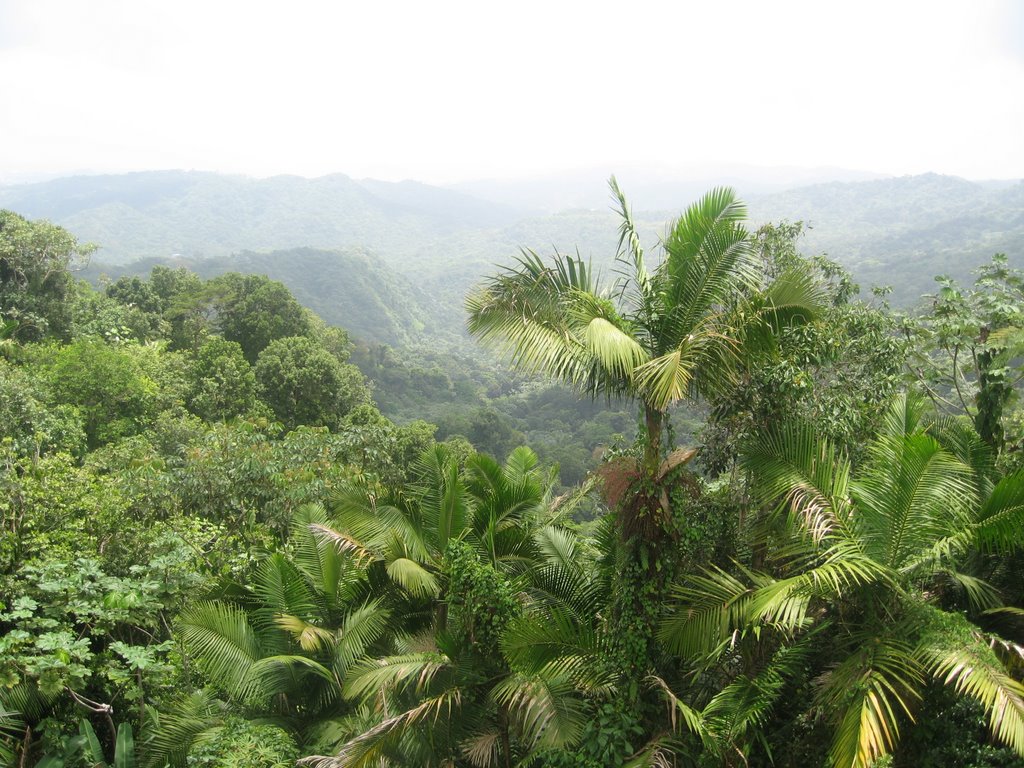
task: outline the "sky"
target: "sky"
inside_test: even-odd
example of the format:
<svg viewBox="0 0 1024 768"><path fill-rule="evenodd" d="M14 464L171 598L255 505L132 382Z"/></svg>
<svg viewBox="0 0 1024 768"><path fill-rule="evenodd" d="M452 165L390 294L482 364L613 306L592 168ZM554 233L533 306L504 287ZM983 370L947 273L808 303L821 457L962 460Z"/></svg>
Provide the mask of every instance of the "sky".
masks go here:
<svg viewBox="0 0 1024 768"><path fill-rule="evenodd" d="M0 0L0 180L34 175L181 168L266 176L284 173L312 176L338 172L352 176L445 183L490 177L515 178L589 168L644 167L672 172L719 163L852 169L897 175L932 171L976 179L1024 177L1024 0L745 1L732 2L563 0L361 0L266 2L259 0Z"/></svg>

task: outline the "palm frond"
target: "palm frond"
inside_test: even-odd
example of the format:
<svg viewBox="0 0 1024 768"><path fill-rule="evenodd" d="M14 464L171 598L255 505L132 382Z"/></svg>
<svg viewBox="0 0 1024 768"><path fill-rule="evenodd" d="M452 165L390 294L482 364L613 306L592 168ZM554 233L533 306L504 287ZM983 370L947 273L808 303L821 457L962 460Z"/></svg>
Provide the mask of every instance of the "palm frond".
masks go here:
<svg viewBox="0 0 1024 768"><path fill-rule="evenodd" d="M1021 531L1024 527L1024 470L1020 470L1015 473L1003 478L994 488L982 506L973 525L973 544L988 552L1005 552L1020 548L1021 544Z"/></svg>
<svg viewBox="0 0 1024 768"><path fill-rule="evenodd" d="M378 768L382 765L384 756L391 747L406 737L416 728L425 727L442 718L451 719L453 713L461 706L462 698L460 689L449 689L435 696L424 699L415 706L399 714L385 718L367 731L343 745L335 756L310 756L300 760L298 764L314 768Z"/></svg>
<svg viewBox="0 0 1024 768"><path fill-rule="evenodd" d="M247 614L242 609L228 603L212 601L200 601L185 608L179 616L178 625L183 643L198 664L213 682L235 697L244 700L259 694L258 681L249 674L253 664L262 656L258 637L248 621Z"/></svg>
<svg viewBox="0 0 1024 768"><path fill-rule="evenodd" d="M744 452L743 465L756 479L754 490L757 501L787 509L799 520L815 544L820 545L828 538L839 537L848 541L857 541L851 528L850 461L834 450L828 441L820 437L810 425L798 422L781 426L763 433L753 440Z"/></svg>
<svg viewBox="0 0 1024 768"><path fill-rule="evenodd" d="M276 614L274 621L275 625L291 635L293 639L304 652L315 653L324 649L333 648L336 638L334 632L308 622L297 616L286 614Z"/></svg>
<svg viewBox="0 0 1024 768"><path fill-rule="evenodd" d="M944 614L937 609L925 607L920 623L925 627L914 655L929 673L961 694L977 700L985 709L989 718L989 726L993 736L1013 749L1019 755L1024 755L1024 686L1008 674L992 649L973 626L961 614Z"/></svg>
<svg viewBox="0 0 1024 768"><path fill-rule="evenodd" d="M596 394L615 383L597 376L582 339L571 331L568 315L565 310L567 298L571 292L598 295L591 271L582 260L556 254L550 265L546 265L534 252L524 251L517 266L490 280L483 289L469 296L466 301L469 331L483 342L496 347L507 354L515 367L534 373L543 373L562 380L588 393Z"/></svg>
<svg viewBox="0 0 1024 768"><path fill-rule="evenodd" d="M436 597L440 592L440 586L435 576L418 563L407 558L397 558L386 565L386 571L388 576L411 595L422 597Z"/></svg>
<svg viewBox="0 0 1024 768"><path fill-rule="evenodd" d="M147 741L142 763L145 768L163 768L167 765L177 768L184 768L188 752L191 746L201 734L220 725L226 712L226 706L206 691L200 691L172 702L161 716L159 722L152 735Z"/></svg>
<svg viewBox="0 0 1024 768"><path fill-rule="evenodd" d="M498 683L490 694L498 704L506 708L516 724L527 749L546 748L562 749L577 742L581 735L585 721L583 708L568 679L552 674L539 674L531 676L512 675Z"/></svg>
<svg viewBox="0 0 1024 768"><path fill-rule="evenodd" d="M349 611L343 622L335 645L332 667L340 680L345 678L349 669L354 662L368 652L373 643L377 642L387 631L390 625L391 613L383 607L380 599L370 601L359 607Z"/></svg>
<svg viewBox="0 0 1024 768"><path fill-rule="evenodd" d="M688 576L685 582L670 588L675 603L669 608L660 624L658 636L670 652L688 659L704 659L712 656L749 622L748 610L752 588L725 571L716 568Z"/></svg>
<svg viewBox="0 0 1024 768"><path fill-rule="evenodd" d="M898 740L900 720L904 718L912 719L911 706L920 696L916 693L923 680L923 672L911 646L897 639L876 637L858 652L844 661L829 673L819 696L828 711L840 713L829 755L829 763L837 768L869 768L878 759L891 752Z"/></svg>
<svg viewBox="0 0 1024 768"><path fill-rule="evenodd" d="M860 537L868 551L880 561L900 570L918 554L951 532L969 525L969 511L977 498L971 469L948 453L929 435L919 433L900 437L879 437L869 446L869 464L863 476L854 484L853 493L858 503Z"/></svg>
<svg viewBox="0 0 1024 768"><path fill-rule="evenodd" d="M571 682L576 688L592 692L607 691L615 678L603 663L604 650L600 639L591 626L575 621L568 611L552 606L546 610L518 618L506 630L501 640L502 651L512 668L531 678L538 675Z"/></svg>
<svg viewBox="0 0 1024 768"><path fill-rule="evenodd" d="M810 601L814 597L838 599L854 587L872 584L879 588L894 588L897 582L895 575L890 569L863 553L855 543L840 541L828 549L815 566L803 569L798 575L773 581L757 589L752 596L749 611L754 619L775 624L782 628L793 630L803 627Z"/></svg>
<svg viewBox="0 0 1024 768"><path fill-rule="evenodd" d="M417 653L363 661L351 668L349 676L345 682L344 691L347 698L361 698L374 696L383 688L423 690L427 687L437 674L448 667L449 659L441 653Z"/></svg>
<svg viewBox="0 0 1024 768"><path fill-rule="evenodd" d="M276 624L276 616L280 614L309 618L316 612L317 606L313 593L300 571L283 554L275 553L263 561L257 569L255 579L260 605L255 614L256 619L264 626Z"/></svg>
<svg viewBox="0 0 1024 768"><path fill-rule="evenodd" d="M500 733L494 729L475 734L460 745L462 754L470 764L476 768L491 768L498 764L499 757Z"/></svg>
<svg viewBox="0 0 1024 768"><path fill-rule="evenodd" d="M614 176L609 179L609 185L615 204L615 208L620 218L619 239L616 251L616 260L622 263L628 270L623 276L621 293L649 326L655 310L654 305L655 299L651 278L646 267L643 249L637 228L633 219L632 211Z"/></svg>

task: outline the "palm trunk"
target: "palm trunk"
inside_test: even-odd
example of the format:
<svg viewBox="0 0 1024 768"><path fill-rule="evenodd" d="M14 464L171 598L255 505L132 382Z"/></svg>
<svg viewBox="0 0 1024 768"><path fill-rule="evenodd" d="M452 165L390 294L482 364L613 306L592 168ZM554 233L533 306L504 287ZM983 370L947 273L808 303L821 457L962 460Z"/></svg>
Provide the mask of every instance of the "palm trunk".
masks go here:
<svg viewBox="0 0 1024 768"><path fill-rule="evenodd" d="M645 404L645 424L647 433L644 452L643 469L644 479L650 481L656 478L661 459L661 438L664 416L663 412Z"/></svg>

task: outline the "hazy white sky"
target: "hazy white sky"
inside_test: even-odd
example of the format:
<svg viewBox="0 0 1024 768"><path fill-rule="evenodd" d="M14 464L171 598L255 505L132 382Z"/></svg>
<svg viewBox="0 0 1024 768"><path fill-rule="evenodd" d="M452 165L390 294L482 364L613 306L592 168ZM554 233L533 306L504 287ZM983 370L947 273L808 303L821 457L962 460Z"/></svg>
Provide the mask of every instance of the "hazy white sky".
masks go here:
<svg viewBox="0 0 1024 768"><path fill-rule="evenodd" d="M592 166L678 166L712 162L841 167L898 174L934 171L976 178L1024 177L1024 3L1019 0L924 0L661 2L442 0L233 1L223 0L0 0L0 178L22 173L186 168L262 175L346 173L353 176L443 182L491 176L514 176Z"/></svg>

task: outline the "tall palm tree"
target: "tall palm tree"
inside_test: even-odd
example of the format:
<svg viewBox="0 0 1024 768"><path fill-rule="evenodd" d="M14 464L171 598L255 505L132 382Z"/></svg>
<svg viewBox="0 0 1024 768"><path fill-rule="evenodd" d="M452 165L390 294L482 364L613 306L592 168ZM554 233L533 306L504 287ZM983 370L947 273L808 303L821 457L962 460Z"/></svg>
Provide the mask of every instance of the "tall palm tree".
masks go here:
<svg viewBox="0 0 1024 768"><path fill-rule="evenodd" d="M999 591L971 569L981 555L1003 554L1021 548L1020 528L1024 521L1024 471L994 482L991 455L971 429L950 421L924 428L918 401L901 396L888 412L883 431L869 446L866 465L854 475L849 461L805 424L783 425L759 437L746 452L745 464L754 479L757 498L778 508L775 531L782 543L774 553L775 573L745 572L739 577L715 570L675 587L680 604L664 621L660 634L667 647L682 656L735 665L737 651L746 643L764 649L786 647L822 632L828 638L829 658L818 679L814 707L829 716L834 733L828 763L837 768L866 768L896 747L901 726L911 720L928 681L944 684L985 707L993 735L1024 756L1024 688L1003 663L1000 651L1020 652L1020 646L984 631L978 623L993 612L1005 611ZM761 703L762 712L777 700L779 686ZM705 726L696 715L686 722L699 732Z"/></svg>
<svg viewBox="0 0 1024 768"><path fill-rule="evenodd" d="M507 351L515 367L560 379L586 395L635 398L642 405L646 434L637 477L657 480L662 460L662 436L667 408L679 400L712 393L730 384L734 367L745 345L763 341L772 327L814 315L819 299L808 276L792 270L766 286L750 236L742 224L747 211L730 188L712 189L670 225L662 244L664 253L654 269L649 269L629 207L613 176L610 183L621 220L617 260L621 278L607 287L581 258L556 254L549 265L532 251L524 250L516 265L489 280L467 299L468 327L472 334ZM619 525L626 536L636 533L642 509L623 510ZM668 512L653 510L654 517Z"/></svg>

